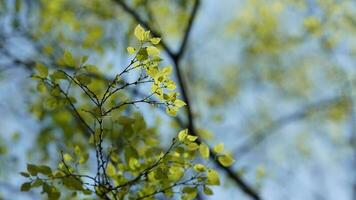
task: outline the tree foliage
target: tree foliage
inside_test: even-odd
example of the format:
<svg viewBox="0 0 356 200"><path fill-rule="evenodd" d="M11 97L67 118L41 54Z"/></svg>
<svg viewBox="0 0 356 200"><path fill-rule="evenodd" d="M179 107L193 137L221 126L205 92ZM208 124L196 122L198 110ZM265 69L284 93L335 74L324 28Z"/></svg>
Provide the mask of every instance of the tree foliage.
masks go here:
<svg viewBox="0 0 356 200"><path fill-rule="evenodd" d="M21 189L29 198L43 192L42 198L58 199L89 198L119 199L124 198L171 198L176 197L205 199L203 194L213 195L213 185L226 185L223 192L228 191L254 199L296 197L312 193L321 197L334 199L340 188L347 194L350 180L341 177L349 176L355 165L351 159L355 153L355 71L353 66L355 51L355 2L350 0L281 1L263 0L222 1L180 0L30 0L0 0L0 65L1 95L0 110L6 116L1 120L0 151L0 192L13 193L11 181L26 180ZM273 185L283 185L285 190L274 192ZM314 183L304 187L304 179ZM302 195L295 188L307 189ZM309 173L301 182L298 176ZM36 120L26 112L27 106ZM313 179L316 170L321 177ZM21 169L23 177L15 176ZM33 120L31 125L25 124L26 120Z"/></svg>
<svg viewBox="0 0 356 200"><path fill-rule="evenodd" d="M209 159L209 149L206 144L197 142L198 137L189 134L187 129L181 130L177 136L173 138L168 149L164 150L161 145L154 130L149 128L139 112L128 112L128 107L143 103L158 107L163 106L169 115L175 116L180 108L186 104L178 98L179 94L171 91L176 88L175 84L169 77L173 67L160 67L159 49L155 46L159 43L160 38L152 38L149 31L145 31L139 24L135 29L134 34L139 44L135 47L128 47L127 51L132 54L132 58L128 65L110 81L97 82L93 77L98 71L96 67L86 63L88 57L84 56L77 58L67 51L57 62L59 69L49 70L45 65L38 63L36 67L36 72L32 77L38 82L37 88L41 95L38 100L44 103L45 107L53 112L60 112L65 110L69 113L62 120L68 120L67 116L79 120L86 134L80 143L66 147L61 152L57 169L46 165L28 164L26 173L21 171L21 175L30 179L21 186L21 191L27 191L33 188L42 187L42 192L47 194L49 199L60 199L62 188L73 191L72 196L90 195L94 194L104 199L150 199L161 193L168 197L172 197L179 190L183 199L194 199L199 189L210 195L209 185L220 185L219 175L215 170L199 163L197 151L199 150L202 158ZM147 84L152 91L139 99L132 99L124 95L128 87L139 87ZM223 154L218 157L219 162L225 166L229 166L234 162L230 156ZM97 163L94 170L87 163ZM133 77L134 81L125 81L129 75ZM221 147L217 146L217 152L221 152Z"/></svg>

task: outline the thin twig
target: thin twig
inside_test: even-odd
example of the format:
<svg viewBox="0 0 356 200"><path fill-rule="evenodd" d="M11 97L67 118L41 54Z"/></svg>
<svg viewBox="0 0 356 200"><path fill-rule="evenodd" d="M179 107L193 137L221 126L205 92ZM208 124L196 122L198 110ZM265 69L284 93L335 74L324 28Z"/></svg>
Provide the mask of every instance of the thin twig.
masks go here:
<svg viewBox="0 0 356 200"><path fill-rule="evenodd" d="M122 0L112 0L115 2L129 14L139 23L144 27L152 32L155 37L161 37L161 44L163 48L167 53L173 62L177 77L178 81L182 94L183 99L187 105L186 107L187 111L188 123L188 128L191 134L197 136L196 130L194 126L194 120L192 112L190 100L188 96L187 87L183 78L180 66L180 61L185 52L187 45L188 40L191 32L194 21L200 5L200 0L195 0L193 7L192 12L189 19L187 28L186 29L178 52L174 53L167 45L164 39L160 34L156 31L146 22L131 8ZM236 173L231 169L227 167L222 166L217 160L213 160L239 187L240 189L252 198L256 200L260 200L261 198L257 192L250 186ZM197 141L200 142L200 140Z"/></svg>

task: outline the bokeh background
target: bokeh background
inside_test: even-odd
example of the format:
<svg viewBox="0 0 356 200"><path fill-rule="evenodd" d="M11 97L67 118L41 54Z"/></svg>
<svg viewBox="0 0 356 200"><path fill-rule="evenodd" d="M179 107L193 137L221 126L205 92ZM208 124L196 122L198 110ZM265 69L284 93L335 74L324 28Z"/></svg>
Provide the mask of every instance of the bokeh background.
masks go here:
<svg viewBox="0 0 356 200"><path fill-rule="evenodd" d="M39 60L50 65L67 49L78 55L88 54L90 63L97 65L104 74L111 76L129 60L125 49L133 40L132 31L136 25L144 23L160 36L168 47L162 49L165 64L174 65L170 52L179 52L184 41L184 47L178 63L187 92L196 130L211 145L223 142L236 161L231 169L237 174L265 200L285 199L322 200L356 200L356 194L356 56L356 1L350 0L145 0L0 0L0 199L8 200L19 199L41 199L39 192L21 193L18 188L24 180L19 174L29 162L50 162L58 155L53 151L53 146L59 145L58 134L50 134L55 127L49 127L48 119L39 117L44 114L36 112L36 86L30 78L35 62ZM143 113L148 124L158 126L163 144L178 130L176 119L169 117L158 109L140 106L139 111ZM214 196L205 199L252 199L221 169L223 185L214 188ZM190 121L183 110L178 115L182 121Z"/></svg>

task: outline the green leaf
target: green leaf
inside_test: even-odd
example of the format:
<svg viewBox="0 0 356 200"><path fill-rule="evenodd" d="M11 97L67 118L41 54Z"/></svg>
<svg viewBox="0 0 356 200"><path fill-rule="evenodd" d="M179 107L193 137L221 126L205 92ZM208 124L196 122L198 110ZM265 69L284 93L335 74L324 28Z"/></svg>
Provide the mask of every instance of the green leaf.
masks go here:
<svg viewBox="0 0 356 200"><path fill-rule="evenodd" d="M193 151L197 150L200 146L196 143L192 142L193 143L189 143L187 146L187 147L189 151Z"/></svg>
<svg viewBox="0 0 356 200"><path fill-rule="evenodd" d="M80 157L82 154L82 152L79 146L77 144L74 149L75 156Z"/></svg>
<svg viewBox="0 0 356 200"><path fill-rule="evenodd" d="M36 165L28 164L27 165L27 169L29 173L33 176L36 176L38 172L38 169Z"/></svg>
<svg viewBox="0 0 356 200"><path fill-rule="evenodd" d="M174 105L180 108L181 107L185 106L187 104L185 102L179 99L177 99L174 101Z"/></svg>
<svg viewBox="0 0 356 200"><path fill-rule="evenodd" d="M52 191L52 192L48 194L48 196L49 200L58 200L60 198L61 194L59 191Z"/></svg>
<svg viewBox="0 0 356 200"><path fill-rule="evenodd" d="M162 72L164 75L168 75L173 71L173 67L171 66L167 66L162 69Z"/></svg>
<svg viewBox="0 0 356 200"><path fill-rule="evenodd" d="M195 171L199 172L203 172L207 169L206 168L204 165L200 164L195 164L197 165L193 165L195 166L193 167Z"/></svg>
<svg viewBox="0 0 356 200"><path fill-rule="evenodd" d="M37 90L41 93L45 92L47 89L46 85L42 82L38 82L37 86Z"/></svg>
<svg viewBox="0 0 356 200"><path fill-rule="evenodd" d="M181 131L178 133L178 140L182 142L184 141L188 134L188 129L185 129Z"/></svg>
<svg viewBox="0 0 356 200"><path fill-rule="evenodd" d="M23 183L21 186L20 190L23 192L29 191L31 188L31 182L25 182L27 183Z"/></svg>
<svg viewBox="0 0 356 200"><path fill-rule="evenodd" d="M55 179L56 178L59 178L65 176L65 173L61 171L56 171L54 174Z"/></svg>
<svg viewBox="0 0 356 200"><path fill-rule="evenodd" d="M224 148L224 144L222 143L215 145L213 149L215 153L221 153L222 152Z"/></svg>
<svg viewBox="0 0 356 200"><path fill-rule="evenodd" d="M182 191L184 193L188 193L189 194L198 192L196 191L198 190L194 187L184 187Z"/></svg>
<svg viewBox="0 0 356 200"><path fill-rule="evenodd" d="M193 142L197 140L195 139L199 138L197 136L189 135L188 134L187 139L188 141Z"/></svg>
<svg viewBox="0 0 356 200"><path fill-rule="evenodd" d="M210 185L220 185L220 182L219 175L215 170L211 169L209 169L207 175L207 184Z"/></svg>
<svg viewBox="0 0 356 200"><path fill-rule="evenodd" d="M138 166L139 168L139 163L137 159L132 157L129 159L129 165L130 169L135 170Z"/></svg>
<svg viewBox="0 0 356 200"><path fill-rule="evenodd" d="M147 51L148 55L153 56L159 56L160 51L155 47L153 46L149 46L148 48L147 46Z"/></svg>
<svg viewBox="0 0 356 200"><path fill-rule="evenodd" d="M136 58L140 61L144 61L148 59L148 54L146 48L141 48L138 52L136 57L138 57Z"/></svg>
<svg viewBox="0 0 356 200"><path fill-rule="evenodd" d="M178 166L173 166L169 168L169 171L168 178L173 181L177 181L181 179L183 177L184 173L183 168Z"/></svg>
<svg viewBox="0 0 356 200"><path fill-rule="evenodd" d="M79 74L81 75L76 76L76 79L82 84L87 85L91 83L91 78L88 76L84 74Z"/></svg>
<svg viewBox="0 0 356 200"><path fill-rule="evenodd" d="M87 64L84 66L84 69L91 73L97 73L100 71L98 69L95 65Z"/></svg>
<svg viewBox="0 0 356 200"><path fill-rule="evenodd" d="M66 64L69 67L76 67L76 62L73 56L69 51L65 50L64 53L63 58L65 66Z"/></svg>
<svg viewBox="0 0 356 200"><path fill-rule="evenodd" d="M65 80L67 79L67 76L61 71L55 71L54 73L50 75L51 79L51 80L55 81L56 80L62 80L60 79Z"/></svg>
<svg viewBox="0 0 356 200"><path fill-rule="evenodd" d="M42 78L46 78L48 75L48 70L46 66L45 66L41 63L36 63L36 70L38 74L38 76Z"/></svg>
<svg viewBox="0 0 356 200"><path fill-rule="evenodd" d="M234 162L234 159L229 155L222 155L218 157L218 158L219 164L220 162L223 166L227 167L231 166Z"/></svg>
<svg viewBox="0 0 356 200"><path fill-rule="evenodd" d="M201 143L199 147L199 151L202 157L208 159L210 155L209 147L204 143Z"/></svg>
<svg viewBox="0 0 356 200"><path fill-rule="evenodd" d="M162 181L167 179L168 178L168 174L166 173L166 169L165 169L161 167L160 167L155 171L155 175L154 178L158 180L162 180Z"/></svg>
<svg viewBox="0 0 356 200"><path fill-rule="evenodd" d="M77 190L81 190L83 189L82 184L77 178L71 177L66 177L62 179L63 185L65 185L68 189Z"/></svg>
<svg viewBox="0 0 356 200"><path fill-rule="evenodd" d="M30 174L29 174L25 172L20 172L20 175L24 177L30 177Z"/></svg>
<svg viewBox="0 0 356 200"><path fill-rule="evenodd" d="M87 153L83 153L79 146L77 144L74 149L75 157L76 155L77 159L79 159L78 163L81 164L85 163L88 160L89 156Z"/></svg>
<svg viewBox="0 0 356 200"><path fill-rule="evenodd" d="M109 162L106 169L106 172L108 176L112 177L116 175L116 169L114 165L110 162Z"/></svg>
<svg viewBox="0 0 356 200"><path fill-rule="evenodd" d="M144 36L144 40L146 40L150 39L150 31L145 31Z"/></svg>
<svg viewBox="0 0 356 200"><path fill-rule="evenodd" d="M209 195L213 195L213 191L208 187L204 186L206 187L203 188L204 194Z"/></svg>
<svg viewBox="0 0 356 200"><path fill-rule="evenodd" d="M51 187L51 186L46 183L44 183L42 187L43 191L43 192L47 193L51 193L52 188Z"/></svg>
<svg viewBox="0 0 356 200"><path fill-rule="evenodd" d="M151 43L155 45L156 45L162 40L160 38L154 37L150 39Z"/></svg>
<svg viewBox="0 0 356 200"><path fill-rule="evenodd" d="M43 185L43 181L41 179L37 179L32 183L31 187L35 188L38 187L42 186Z"/></svg>
<svg viewBox="0 0 356 200"><path fill-rule="evenodd" d="M78 162L79 164L83 164L86 163L89 158L89 154L85 153L84 155L83 153Z"/></svg>
<svg viewBox="0 0 356 200"><path fill-rule="evenodd" d="M127 47L127 52L131 54L134 54L135 53L135 49L134 48L130 46L131 47Z"/></svg>
<svg viewBox="0 0 356 200"><path fill-rule="evenodd" d="M51 175L52 173L52 172L51 168L45 165L39 165L41 166L37 166L37 171L42 174L47 175Z"/></svg>
<svg viewBox="0 0 356 200"><path fill-rule="evenodd" d="M92 191L87 189L85 189L84 191L83 189L83 194L87 195L91 195L92 193Z"/></svg>
<svg viewBox="0 0 356 200"><path fill-rule="evenodd" d="M173 117L177 115L178 109L177 107L167 107L166 109L166 113L171 116Z"/></svg>
<svg viewBox="0 0 356 200"><path fill-rule="evenodd" d="M140 26L142 25L137 25L134 31L134 34L136 38L140 41L144 41L145 37L145 30Z"/></svg>
<svg viewBox="0 0 356 200"><path fill-rule="evenodd" d="M195 187L184 187L182 191L184 193L183 198L183 199L187 200L190 199L194 199L197 195L197 188Z"/></svg>
<svg viewBox="0 0 356 200"><path fill-rule="evenodd" d="M116 121L121 125L124 126L131 126L135 121L135 119L125 116L121 116L119 117L118 117Z"/></svg>
<svg viewBox="0 0 356 200"><path fill-rule="evenodd" d="M129 147L125 148L125 150L124 154L126 163L129 164L130 158L135 158L137 159L139 155L138 154L137 150L133 147L131 146L127 146Z"/></svg>
<svg viewBox="0 0 356 200"><path fill-rule="evenodd" d="M80 60L81 60L81 64L85 64L89 57L87 56L82 56Z"/></svg>
<svg viewBox="0 0 356 200"><path fill-rule="evenodd" d="M63 156L63 158L65 162L69 162L72 161L72 156L67 153L66 152Z"/></svg>
<svg viewBox="0 0 356 200"><path fill-rule="evenodd" d="M169 80L165 83L167 84L165 85L168 90L175 90L176 88L176 86L174 82L175 81ZM178 102L177 99L174 103L175 106L177 107L181 107L187 104L184 103L184 102L178 99Z"/></svg>
<svg viewBox="0 0 356 200"><path fill-rule="evenodd" d="M47 193L48 197L49 200L57 200L59 199L61 194L56 187L48 185L47 183L44 183L42 189L43 187L43 192Z"/></svg>

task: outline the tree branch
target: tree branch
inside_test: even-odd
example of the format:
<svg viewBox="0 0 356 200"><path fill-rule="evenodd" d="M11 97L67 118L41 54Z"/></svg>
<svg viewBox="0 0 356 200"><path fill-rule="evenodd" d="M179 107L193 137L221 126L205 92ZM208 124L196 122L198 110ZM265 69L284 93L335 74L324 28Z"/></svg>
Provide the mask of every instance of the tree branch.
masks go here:
<svg viewBox="0 0 356 200"><path fill-rule="evenodd" d="M191 33L192 25L193 27L193 22L194 22L197 15L198 9L200 5L200 0L196 0L193 6L191 15L188 21L188 24L186 29L182 40L181 43L180 47L177 53L176 54L178 60L181 56L182 56L186 49L188 42L189 37Z"/></svg>
<svg viewBox="0 0 356 200"><path fill-rule="evenodd" d="M192 113L191 104L190 100L188 96L188 88L183 78L181 69L180 62L186 50L187 45L194 21L196 17L200 4L200 0L196 0L194 3L191 15L190 16L186 30L185 30L181 44L177 53L172 52L172 51L167 45L161 34L160 34L151 27L148 22L146 22L131 8L122 0L112 0L115 2L145 28L151 30L152 34L156 37L161 37L161 43L163 48L167 53L173 62L177 77L178 81L182 94L183 99L187 104L186 108L188 120L188 129L192 135L198 135L194 124L194 118ZM232 168L225 167L216 160L212 159L228 176L232 180L236 183L243 192L252 198L256 200L260 200L261 199L257 192L244 181L238 174L233 172ZM212 152L211 156L213 159L215 155ZM199 144L202 140L197 140Z"/></svg>
<svg viewBox="0 0 356 200"><path fill-rule="evenodd" d="M122 0L112 0L116 3L125 11L131 15L136 21L146 29L150 30L153 36L156 37L161 37L161 34L150 26L149 23L144 20L131 8ZM170 57L174 56L175 55L173 52L169 47L165 41L161 38L160 44Z"/></svg>

